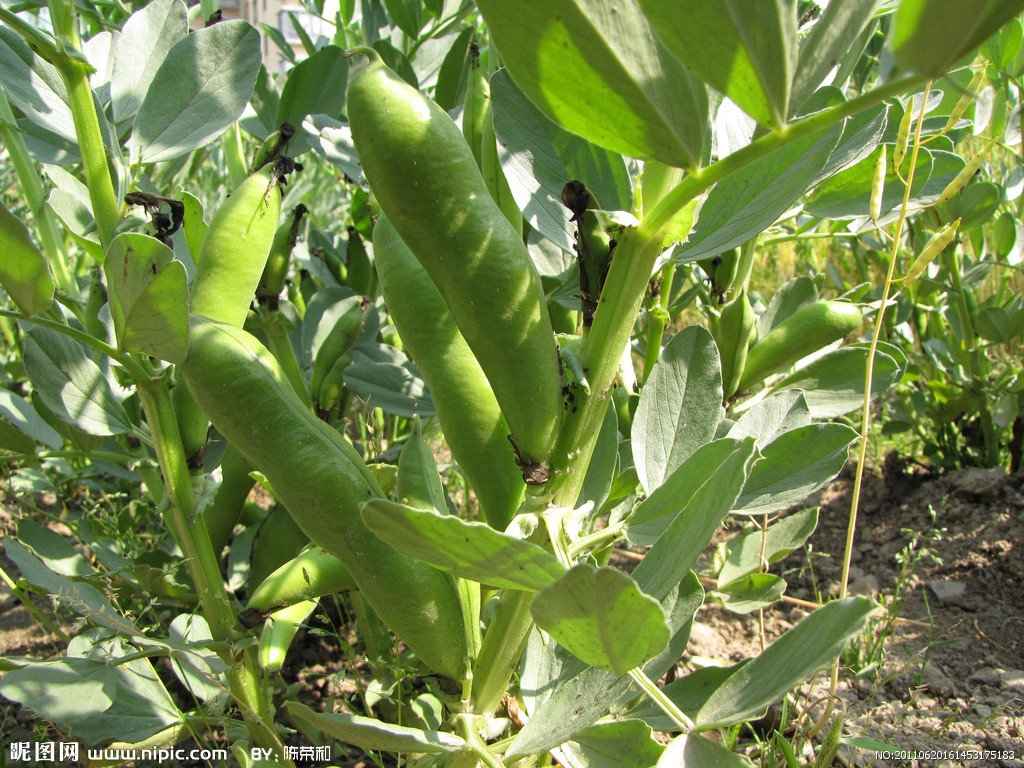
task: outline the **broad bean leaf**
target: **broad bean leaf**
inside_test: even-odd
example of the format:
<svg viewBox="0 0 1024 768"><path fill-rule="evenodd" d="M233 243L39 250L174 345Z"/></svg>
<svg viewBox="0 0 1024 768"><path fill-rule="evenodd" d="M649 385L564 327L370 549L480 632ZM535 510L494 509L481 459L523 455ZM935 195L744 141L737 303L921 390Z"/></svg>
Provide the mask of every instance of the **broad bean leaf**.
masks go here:
<svg viewBox="0 0 1024 768"><path fill-rule="evenodd" d="M837 62L852 56L859 57L861 50L851 50L850 42L856 40L871 21L882 0L845 0L841 2L827 4L808 34L801 41L797 65L792 82L790 98L790 115L797 114L808 97L818 88Z"/></svg>
<svg viewBox="0 0 1024 768"><path fill-rule="evenodd" d="M137 114L130 145L132 162L153 162L173 159L205 145L218 135L241 115L253 92L261 61L260 33L245 20L225 21L189 34L171 48L151 82Z"/></svg>
<svg viewBox="0 0 1024 768"><path fill-rule="evenodd" d="M421 23L420 14L421 4L420 0L384 0L384 4L387 9L388 14L397 26L411 39L415 40L418 36Z"/></svg>
<svg viewBox="0 0 1024 768"><path fill-rule="evenodd" d="M318 132L318 138L313 143L313 149L333 165L351 178L360 178L361 168L351 135L351 131L348 125L322 115L315 115L310 121Z"/></svg>
<svg viewBox="0 0 1024 768"><path fill-rule="evenodd" d="M531 226L564 250L572 252L575 226L569 221L571 215L561 200L562 189L569 180L581 179L594 194L602 207L608 210L630 210L632 203L629 175L623 158L565 130L542 113L523 93L505 70L498 70L490 80L492 112L502 168L518 206Z"/></svg>
<svg viewBox="0 0 1024 768"><path fill-rule="evenodd" d="M739 614L747 614L767 607L781 600L787 586L785 580L775 574L761 573L752 573L735 580L717 590L715 595L729 611Z"/></svg>
<svg viewBox="0 0 1024 768"><path fill-rule="evenodd" d="M349 61L343 49L334 45L328 45L314 53L294 67L289 74L281 94L273 130L277 130L284 123L290 123L298 131L290 142L286 155L294 157L305 151L315 140L303 130L303 122L308 115L321 114L337 120L345 106L345 85L348 79Z"/></svg>
<svg viewBox="0 0 1024 768"><path fill-rule="evenodd" d="M72 578L83 578L94 576L95 572L82 555L72 544L69 539L44 526L27 519L21 519L17 526L17 540L30 548L46 567L58 574Z"/></svg>
<svg viewBox="0 0 1024 768"><path fill-rule="evenodd" d="M475 32L472 27L466 27L455 38L441 65L434 92L434 100L446 111L454 110L462 101L465 94L472 60L471 44Z"/></svg>
<svg viewBox="0 0 1024 768"><path fill-rule="evenodd" d="M837 124L829 128L780 148L716 184L702 206L693 230L687 240L675 249L674 259L688 261L715 255L745 242L762 232L804 195L812 181L817 178L837 145L843 132L843 124Z"/></svg>
<svg viewBox="0 0 1024 768"><path fill-rule="evenodd" d="M425 382L417 369L407 360L401 363L375 360L366 355L363 347L357 346L353 351L353 363L344 369L343 378L346 385L354 395L371 407L381 407L385 412L408 418L418 414L425 418L434 414L434 406Z"/></svg>
<svg viewBox="0 0 1024 768"><path fill-rule="evenodd" d="M1005 23L1021 12L1024 7L1024 0L977 0L971 3L963 3L956 0L903 0L897 7L892 31L887 40L896 63L902 70L935 77L940 76L961 58L972 52Z"/></svg>
<svg viewBox="0 0 1024 768"><path fill-rule="evenodd" d="M41 717L56 723L70 724L96 717L109 709L117 692L118 682L116 669L103 661L81 658L67 658L28 664L24 667L7 672L0 681L0 694L32 710Z"/></svg>
<svg viewBox="0 0 1024 768"><path fill-rule="evenodd" d="M831 602L816 610L770 645L765 651L742 667L718 688L701 708L695 719L697 726L703 730L759 716L773 702L818 670L832 662L851 638L861 632L877 608L877 604L865 597L852 597Z"/></svg>
<svg viewBox="0 0 1024 768"><path fill-rule="evenodd" d="M567 768L650 768L659 758L664 748L662 744L654 740L652 729L640 720L598 724L578 733L573 740L563 745L560 750L561 755L569 761Z"/></svg>
<svg viewBox="0 0 1024 768"><path fill-rule="evenodd" d="M700 326L690 326L677 333L664 348L641 393L631 431L633 457L643 489L650 494L699 447L712 439L723 416L721 371L717 347L711 334Z"/></svg>
<svg viewBox="0 0 1024 768"><path fill-rule="evenodd" d="M138 351L176 364L183 362L188 342L188 296L186 272L182 263L174 260L172 250L158 239L139 233L121 233L110 244L103 264L109 291L111 314L120 348L126 351Z"/></svg>
<svg viewBox="0 0 1024 768"><path fill-rule="evenodd" d="M703 482L664 532L657 540L634 571L633 576L645 593L659 599L669 594L695 564L700 555L709 544L716 529L734 506L748 476L755 454L755 440L749 437L737 443L716 474L703 478Z"/></svg>
<svg viewBox="0 0 1024 768"><path fill-rule="evenodd" d="M812 416L803 393L797 390L786 390L758 402L745 411L735 423L729 427L727 438L740 439L749 435L755 437L760 447L772 441L780 434L811 423Z"/></svg>
<svg viewBox="0 0 1024 768"><path fill-rule="evenodd" d="M100 715L75 722L71 728L73 735L91 744L116 740L129 743L139 742L157 734L182 721L182 716L155 671L149 658L139 658L125 662L124 657L136 653L138 649L128 644L120 637L107 638L102 630L93 629L74 637L68 647L68 657L85 658L106 664L116 671L118 687L112 705Z"/></svg>
<svg viewBox="0 0 1024 768"><path fill-rule="evenodd" d="M188 12L185 4L179 0L155 0L130 16L114 39L112 49L111 107L114 121L119 123L135 116L152 81L171 48L188 33Z"/></svg>
<svg viewBox="0 0 1024 768"><path fill-rule="evenodd" d="M761 124L778 128L785 125L788 116L790 91L797 58L797 21L795 0L759 0L753 3L742 0L688 0L683 13L676 0L638 0L658 35L671 52L716 90L728 97Z"/></svg>
<svg viewBox="0 0 1024 768"><path fill-rule="evenodd" d="M0 84L7 97L33 124L53 133L74 144L78 143L66 87L57 69L34 53L15 31L6 26L0 26Z"/></svg>
<svg viewBox="0 0 1024 768"><path fill-rule="evenodd" d="M397 478L398 501L408 506L444 514L448 514L448 504L445 492L431 448L423 438L420 419L416 417L413 421L412 433L403 444L399 456Z"/></svg>
<svg viewBox="0 0 1024 768"><path fill-rule="evenodd" d="M818 508L809 508L784 517L768 526L766 533L756 529L731 539L726 545L726 560L718 576L718 584L719 590L744 576L758 572L762 563L762 555L769 565L777 562L803 545L813 532L818 522Z"/></svg>
<svg viewBox="0 0 1024 768"><path fill-rule="evenodd" d="M8 538L5 543L5 553L18 567L23 577L31 584L41 588L67 605L78 614L103 627L127 634L136 634L137 630L128 618L120 614L100 591L88 584L80 581L74 581L67 576L53 569L25 546L16 540Z"/></svg>
<svg viewBox="0 0 1024 768"><path fill-rule="evenodd" d="M200 615L183 613L173 619L168 629L170 643L176 646L171 659L172 668L179 680L191 694L200 700L215 705L227 697L228 683L223 674L226 670L226 665L216 653L203 646L213 640L207 621Z"/></svg>
<svg viewBox="0 0 1024 768"><path fill-rule="evenodd" d="M503 588L533 591L544 589L565 573L565 568L553 555L537 545L497 531L484 523L466 522L455 516L437 514L385 500L371 500L362 505L362 516L367 525L376 535L402 553L464 578Z"/></svg>
<svg viewBox="0 0 1024 768"><path fill-rule="evenodd" d="M24 223L0 203L0 253L4 253L0 265L0 284L21 311L29 315L45 312L53 303L54 287L45 259L34 244Z"/></svg>
<svg viewBox="0 0 1024 768"><path fill-rule="evenodd" d="M834 478L840 472L848 457L850 444L858 437L856 430L843 424L828 423L803 426L783 434L761 449L762 458L755 463L744 486L742 495L737 499L734 511L744 514L765 514L792 506Z"/></svg>
<svg viewBox="0 0 1024 768"><path fill-rule="evenodd" d="M56 331L41 327L34 327L26 334L24 346L24 360L26 369L36 391L44 403L58 418L71 424L89 434L104 436L124 433L132 429L131 422L124 408L114 395L99 368L86 354L81 344Z"/></svg>
<svg viewBox="0 0 1024 768"><path fill-rule="evenodd" d="M859 346L848 346L831 352L817 359L772 386L774 391L798 390L802 392L813 418L820 419L834 418L852 411L863 405L865 376L867 368L868 348ZM902 377L901 365L888 353L879 351L875 353L871 395L877 397L883 394Z"/></svg>
<svg viewBox="0 0 1024 768"><path fill-rule="evenodd" d="M288 702L283 706L290 716L305 723L330 737L368 751L377 751L434 754L455 752L465 748L465 741L454 734L436 731L429 731L387 723L370 717L337 713L319 713L298 702Z"/></svg>
<svg viewBox="0 0 1024 768"><path fill-rule="evenodd" d="M204 217L204 207L202 202L190 192L181 191L181 200L184 206L184 215L182 228L188 249L194 263L198 262L202 244L208 227Z"/></svg>
<svg viewBox="0 0 1024 768"><path fill-rule="evenodd" d="M671 634L660 605L656 600L642 593L634 580L616 569L608 567L597 568L581 562L537 594L531 605L531 612L538 626L585 663L623 675L659 653L668 645Z"/></svg>
<svg viewBox="0 0 1024 768"><path fill-rule="evenodd" d="M586 665L538 631L531 634L523 664L521 687L531 718L509 746L507 756L527 755L543 753L568 741L615 708L624 704L623 699L631 695L631 680L611 672ZM644 671L651 679L659 679L672 666L677 663L688 642L693 616L703 602L704 593L696 576L691 573L660 603L673 636L667 649L643 666Z"/></svg>
<svg viewBox="0 0 1024 768"><path fill-rule="evenodd" d="M596 0L533 0L511 4L502 0L480 0L478 4L492 39L516 83L543 112L566 129L614 152L644 159L656 159L668 165L692 168L702 165L708 105L705 87L662 43L634 0L610 4ZM573 77L559 76L570 71Z"/></svg>
<svg viewBox="0 0 1024 768"><path fill-rule="evenodd" d="M32 404L7 389L0 389L0 419L18 430L33 440L55 450L59 449L63 443L61 435L48 424L38 413Z"/></svg>
<svg viewBox="0 0 1024 768"><path fill-rule="evenodd" d="M716 742L698 735L693 734L677 736L665 749L655 768L753 768L753 763L747 758Z"/></svg>
<svg viewBox="0 0 1024 768"><path fill-rule="evenodd" d="M710 478L717 477L740 446L741 435L736 439L716 439L701 446L667 477L665 481L640 503L626 522L625 533L627 540L634 546L652 546L683 511Z"/></svg>

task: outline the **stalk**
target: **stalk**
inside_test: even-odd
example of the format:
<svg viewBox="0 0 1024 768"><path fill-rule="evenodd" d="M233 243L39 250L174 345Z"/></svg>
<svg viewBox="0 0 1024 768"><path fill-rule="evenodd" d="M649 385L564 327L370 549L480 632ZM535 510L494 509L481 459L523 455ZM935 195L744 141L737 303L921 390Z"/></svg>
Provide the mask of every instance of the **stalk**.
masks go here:
<svg viewBox="0 0 1024 768"><path fill-rule="evenodd" d="M648 313L649 319L649 324L642 380L646 382L655 363L660 355L662 341L665 328L669 318L669 309L676 266L674 262L668 262L662 271L660 295L657 306Z"/></svg>

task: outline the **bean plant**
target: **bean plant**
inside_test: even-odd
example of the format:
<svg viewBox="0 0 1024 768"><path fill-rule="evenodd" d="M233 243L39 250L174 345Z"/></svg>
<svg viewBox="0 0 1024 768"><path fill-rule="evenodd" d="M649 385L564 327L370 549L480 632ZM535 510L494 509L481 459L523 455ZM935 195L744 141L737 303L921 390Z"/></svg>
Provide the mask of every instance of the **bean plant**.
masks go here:
<svg viewBox="0 0 1024 768"><path fill-rule="evenodd" d="M909 311L920 334L943 316L921 314L926 301L952 302L965 347L924 343L934 393L955 365L972 397L992 377L971 339L1016 332L1020 298L972 312L959 243L981 204L997 209L999 192L972 178L995 158L973 101L992 55L1004 69L1020 47L1020 2L632 0L372 0L307 4L320 35L291 14L298 52L276 27L222 19L217 4L50 2L0 7L0 130L9 167L0 223L6 350L0 441L12 491L28 492L51 481L86 489L96 506L65 510L63 535L25 514L4 549L20 573L15 593L43 592L75 617L62 658L3 657L0 691L82 744L156 750L195 740L226 745L239 765L294 764L294 744L326 745L418 766L750 766L740 746L710 736L754 719L836 658L878 610L873 600L841 594L739 664L701 668L686 662L696 612L709 602L761 616L787 588L769 566L806 542L818 521L815 509L773 520L834 478L867 437L871 404L908 373L907 347L894 342ZM318 704L281 678L299 628L321 633L331 620L344 670L363 662L357 696ZM778 240L830 238L857 270L793 268L773 294L757 279ZM728 516L750 524L715 560L703 557ZM828 732L831 755L842 725L825 717L806 733ZM279 73L261 63L273 44L287 63ZM951 293L936 285L933 259L954 282ZM981 429L1001 423L981 402Z"/></svg>

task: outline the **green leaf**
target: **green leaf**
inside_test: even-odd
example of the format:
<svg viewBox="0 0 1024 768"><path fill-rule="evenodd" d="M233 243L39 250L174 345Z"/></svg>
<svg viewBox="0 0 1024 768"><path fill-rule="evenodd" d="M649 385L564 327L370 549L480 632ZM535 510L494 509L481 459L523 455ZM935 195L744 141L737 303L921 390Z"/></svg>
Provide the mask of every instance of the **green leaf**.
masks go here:
<svg viewBox="0 0 1024 768"><path fill-rule="evenodd" d="M24 223L0 203L0 253L4 253L0 265L0 284L20 310L28 315L38 314L46 311L53 304L54 288L45 259L34 244Z"/></svg>
<svg viewBox="0 0 1024 768"><path fill-rule="evenodd" d="M402 446L398 462L397 487L397 496L399 501L406 506L442 514L448 514L448 504L444 488L430 447L422 437L420 417L416 416L413 421L413 432Z"/></svg>
<svg viewBox="0 0 1024 768"><path fill-rule="evenodd" d="M334 119L339 118L345 105L345 85L348 79L349 61L341 47L329 44L301 62L292 69L282 91L273 129L277 130L284 123L289 123L297 129L297 133L290 143L286 154L291 157L301 154L312 142L303 129L303 122L308 115L323 114Z"/></svg>
<svg viewBox="0 0 1024 768"><path fill-rule="evenodd" d="M136 634L137 630L129 619L119 614L110 602L97 589L86 583L73 580L53 569L20 542L8 538L5 543L5 553L18 567L23 577L31 584L44 590L64 603L78 614L99 625L118 632Z"/></svg>
<svg viewBox="0 0 1024 768"><path fill-rule="evenodd" d="M571 214L561 201L562 188L571 179L582 179L604 208L610 210L629 210L632 205L631 185L626 165L621 155L603 149L561 128L530 102L505 70L498 70L490 80L491 101L495 133L502 158L502 168L518 206L531 226L562 249L571 253L575 239L575 226L569 222Z"/></svg>
<svg viewBox="0 0 1024 768"><path fill-rule="evenodd" d="M42 327L34 327L26 334L24 346L24 361L30 380L44 403L57 417L90 434L103 436L125 433L133 428L125 409L113 394L107 381L96 364L86 354L83 346L61 333Z"/></svg>
<svg viewBox="0 0 1024 768"><path fill-rule="evenodd" d="M658 759L664 749L663 745L654 740L651 728L640 720L604 723L590 727L576 735L574 739L561 747L562 753L569 755L588 768L650 768Z"/></svg>
<svg viewBox="0 0 1024 768"><path fill-rule="evenodd" d="M188 12L185 4L179 0L155 0L130 16L114 39L111 47L112 71L110 86L111 105L114 121L120 123L136 114L150 85L163 61L173 46L188 33Z"/></svg>
<svg viewBox="0 0 1024 768"><path fill-rule="evenodd" d="M418 414L425 418L434 414L434 408L429 391L419 372L407 361L403 364L359 359L360 346L354 349L354 362L345 368L343 376L346 385L354 395L372 407L381 407L385 412L408 418Z"/></svg>
<svg viewBox="0 0 1024 768"><path fill-rule="evenodd" d="M181 198L184 208L184 215L182 228L189 251L194 263L198 261L201 248L208 226L204 218L204 207L202 202L190 192L182 191Z"/></svg>
<svg viewBox="0 0 1024 768"><path fill-rule="evenodd" d="M213 640L206 619L197 614L181 613L173 619L168 629L169 640L171 645L175 646L171 660L172 667L179 680L192 695L204 702L216 702L227 696L228 682L223 676L226 666L218 654L203 645Z"/></svg>
<svg viewBox="0 0 1024 768"><path fill-rule="evenodd" d="M306 723L327 735L344 743L354 745L366 751L375 751L435 754L455 752L465 748L465 741L453 734L435 731L428 731L386 723L369 717L335 713L319 713L298 702L288 702L283 706L290 716Z"/></svg>
<svg viewBox="0 0 1024 768"><path fill-rule="evenodd" d="M467 522L450 515L442 516L385 500L371 500L362 505L362 518L373 532L400 552L461 577L502 588L536 591L544 589L565 573L565 569L554 556L537 545L499 532L484 523Z"/></svg>
<svg viewBox="0 0 1024 768"><path fill-rule="evenodd" d="M66 87L57 69L35 54L16 32L5 26L0 26L0 69L3 73L2 88L8 99L35 125L50 131L77 145L77 136Z"/></svg>
<svg viewBox="0 0 1024 768"><path fill-rule="evenodd" d="M727 437L735 439L752 436L757 439L759 447L771 442L777 436L790 430L810 424L812 417L803 393L797 390L788 390L759 401L746 410L730 428Z"/></svg>
<svg viewBox="0 0 1024 768"><path fill-rule="evenodd" d="M225 21L191 33L173 46L156 73L139 108L131 141L131 161L153 162L176 158L205 145L217 136L241 115L253 92L261 61L260 33L250 24L241 19Z"/></svg>
<svg viewBox="0 0 1024 768"><path fill-rule="evenodd" d="M444 110L449 111L454 109L461 103L466 92L468 75L470 70L471 56L470 46L476 31L471 27L466 27L458 35L453 42L441 65L434 93L434 99Z"/></svg>
<svg viewBox="0 0 1024 768"><path fill-rule="evenodd" d="M731 539L726 545L726 561L718 575L718 587L721 589L744 576L755 573L760 570L762 554L769 565L777 562L805 543L816 527L818 518L818 508L809 508L784 517L769 526L766 533L756 529Z"/></svg>
<svg viewBox="0 0 1024 768"><path fill-rule="evenodd" d="M90 567L81 553L74 547L69 539L44 526L27 519L23 519L18 522L17 537L21 543L31 548L36 556L50 569L56 573L73 578L83 578L96 575L94 570Z"/></svg>
<svg viewBox="0 0 1024 768"><path fill-rule="evenodd" d="M819 297L817 286L812 278L805 276L801 276L789 280L780 287L773 296L767 308L758 318L758 337L762 338L804 306L818 301Z"/></svg>
<svg viewBox="0 0 1024 768"><path fill-rule="evenodd" d="M797 114L803 104L819 86L838 61L853 55L859 57L861 50L851 51L850 43L858 37L871 21L882 0L846 0L836 3L828 3L808 34L801 41L797 66L793 78L790 101L789 115Z"/></svg>
<svg viewBox="0 0 1024 768"><path fill-rule="evenodd" d="M760 515L786 508L803 500L808 495L833 479L842 469L848 457L850 446L859 434L849 426L836 423L812 424L784 433L762 448L762 458L755 463L734 508L736 513Z"/></svg>
<svg viewBox="0 0 1024 768"><path fill-rule="evenodd" d="M717 347L711 334L700 326L690 326L677 333L664 348L641 393L631 430L633 457L642 486L650 494L700 446L712 439L723 416L721 371Z"/></svg>
<svg viewBox="0 0 1024 768"><path fill-rule="evenodd" d="M843 125L837 124L825 130L793 143L771 153L718 183L710 192L699 213L694 228L686 242L677 247L674 255L677 260L689 261L715 255L746 242L763 231L805 194L810 183L818 177L842 135Z"/></svg>
<svg viewBox="0 0 1024 768"><path fill-rule="evenodd" d="M987 38L1024 9L1024 0L977 0L971 3L964 3L957 0L903 0L897 8L888 42L897 66L903 70L937 78L959 60L979 47Z"/></svg>
<svg viewBox="0 0 1024 768"><path fill-rule="evenodd" d="M715 89L728 97L762 125L782 128L786 123L791 82L795 71L797 51L796 0L688 0L683 13L675 0L638 0L660 38L672 53Z"/></svg>
<svg viewBox="0 0 1024 768"><path fill-rule="evenodd" d="M111 706L118 685L116 669L101 661L78 658L67 658L35 663L6 673L0 681L0 693L28 708L44 719L59 723L72 723L93 718L103 713Z"/></svg>
<svg viewBox="0 0 1024 768"><path fill-rule="evenodd" d="M848 346L831 352L808 364L774 385L774 391L795 390L802 391L813 418L820 419L835 418L863 406L864 388L868 349L858 346ZM889 355L880 351L875 354L872 385L872 398L883 394L900 379L902 372L900 364Z"/></svg>
<svg viewBox="0 0 1024 768"><path fill-rule="evenodd" d="M136 351L177 364L183 362L188 342L188 296L186 272L183 263L174 260L172 250L158 239L139 233L121 233L110 244L104 264L104 270L107 280L110 309L120 348L126 351Z"/></svg>
<svg viewBox="0 0 1024 768"><path fill-rule="evenodd" d="M692 454L656 489L640 503L626 522L625 533L627 540L634 546L651 546L667 530L677 515L681 513L710 478L716 477L740 446L740 439L724 438L705 443Z"/></svg>
<svg viewBox="0 0 1024 768"><path fill-rule="evenodd" d="M410 39L414 40L418 38L421 24L420 13L420 0L384 0L384 4L387 9L389 15L397 27L403 31Z"/></svg>
<svg viewBox="0 0 1024 768"><path fill-rule="evenodd" d="M612 672L585 665L538 630L531 634L524 660L521 688L531 718L507 750L506 756L539 754L565 743L613 710L618 709L637 694L630 693L631 679ZM704 594L696 575L691 573L660 603L673 636L666 650L644 665L644 671L651 679L660 679L679 659L687 645L694 615L703 602Z"/></svg>
<svg viewBox="0 0 1024 768"><path fill-rule="evenodd" d="M663 651L670 638L670 631L659 603L653 598L642 593L636 581L612 567L595 568L587 564L578 564L553 583L537 594L531 605L531 612L538 625L564 647L585 663L622 675Z"/></svg>
<svg viewBox="0 0 1024 768"><path fill-rule="evenodd" d="M729 611L739 614L747 614L767 607L781 600L787 586L785 580L773 574L763 573L754 573L742 577L718 589L715 594Z"/></svg>
<svg viewBox="0 0 1024 768"><path fill-rule="evenodd" d="M34 441L42 444L54 450L58 450L63 445L63 440L59 433L55 430L41 417L30 403L7 389L0 389L0 420L14 427Z"/></svg>
<svg viewBox="0 0 1024 768"><path fill-rule="evenodd" d="M798 625L784 634L759 655L741 668L716 690L698 713L696 723L701 730L720 726L759 716L769 705L815 672L831 663L851 639L863 630L878 605L864 597L853 597L832 602L814 611Z"/></svg>
<svg viewBox="0 0 1024 768"><path fill-rule="evenodd" d="M634 571L633 576L645 592L657 598L667 595L695 564L700 555L710 543L715 530L733 507L748 475L755 453L755 442L751 437L739 442L715 475L702 478L703 482L684 507L654 544Z"/></svg>
<svg viewBox="0 0 1024 768"><path fill-rule="evenodd" d="M108 665L116 671L118 687L112 705L98 716L77 721L71 727L72 734L90 744L115 740L131 743L144 740L182 721L182 716L157 675L149 658L140 658L125 662L124 657L136 653L138 648L127 643L120 637L106 638L104 630L92 629L76 636L69 645L67 651L69 657L88 659Z"/></svg>
<svg viewBox="0 0 1024 768"><path fill-rule="evenodd" d="M611 4L597 0L535 0L510 4L502 0L481 0L478 4L492 38L512 76L525 93L546 115L568 130L610 150L633 157L658 160L672 166L694 168L702 165L708 106L705 88L664 46L634 0ZM573 77L551 76L571 72Z"/></svg>
<svg viewBox="0 0 1024 768"><path fill-rule="evenodd" d="M745 756L738 754L718 743L697 735L683 735L677 737L667 746L655 768L753 768L753 764Z"/></svg>

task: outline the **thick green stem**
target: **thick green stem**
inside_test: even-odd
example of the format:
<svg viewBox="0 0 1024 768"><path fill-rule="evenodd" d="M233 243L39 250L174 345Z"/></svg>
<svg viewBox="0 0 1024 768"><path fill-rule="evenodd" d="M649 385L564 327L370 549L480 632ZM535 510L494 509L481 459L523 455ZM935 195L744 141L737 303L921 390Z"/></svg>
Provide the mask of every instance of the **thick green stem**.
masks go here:
<svg viewBox="0 0 1024 768"><path fill-rule="evenodd" d="M169 501L166 521L185 558L187 567L200 598L203 612L215 640L230 641L236 617L225 589L218 562L205 526L194 524L194 496L192 483L169 391L162 379L149 378L137 381L137 389L150 426ZM282 744L273 726L273 709L259 682L258 666L254 651L250 647L237 662L225 651L225 660L230 666L227 674L233 696L238 702L250 734L256 744L282 752Z"/></svg>
<svg viewBox="0 0 1024 768"><path fill-rule="evenodd" d="M268 342L268 347L278 361L286 377L300 399L307 406L312 407L309 390L305 382L291 343L285 318L279 312L270 312L262 318L262 327Z"/></svg>
<svg viewBox="0 0 1024 768"><path fill-rule="evenodd" d="M513 673L518 666L528 636L533 624L530 607L534 595L530 592L506 590L501 597L494 620L485 632L480 654L473 672L472 712L479 714L490 714L499 706Z"/></svg>
<svg viewBox="0 0 1024 768"><path fill-rule="evenodd" d="M114 236L121 217L96 108L94 95L89 83L88 72L84 63L76 60L69 60L59 67L67 88L93 214L96 222L101 244L105 252Z"/></svg>

